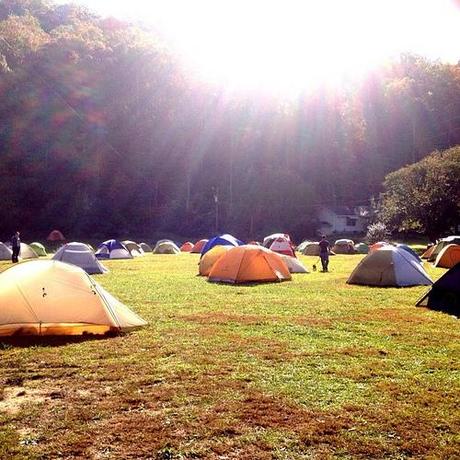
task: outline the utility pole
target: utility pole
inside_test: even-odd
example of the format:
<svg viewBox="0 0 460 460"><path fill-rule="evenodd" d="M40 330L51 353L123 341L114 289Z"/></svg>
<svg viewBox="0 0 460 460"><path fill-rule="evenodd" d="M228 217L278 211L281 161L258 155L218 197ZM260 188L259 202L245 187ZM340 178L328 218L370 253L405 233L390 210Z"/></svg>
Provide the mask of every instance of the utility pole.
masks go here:
<svg viewBox="0 0 460 460"><path fill-rule="evenodd" d="M213 188L213 194L215 206L215 230L216 234L218 233L219 225L219 204L218 191L218 187L214 187L216 188Z"/></svg>

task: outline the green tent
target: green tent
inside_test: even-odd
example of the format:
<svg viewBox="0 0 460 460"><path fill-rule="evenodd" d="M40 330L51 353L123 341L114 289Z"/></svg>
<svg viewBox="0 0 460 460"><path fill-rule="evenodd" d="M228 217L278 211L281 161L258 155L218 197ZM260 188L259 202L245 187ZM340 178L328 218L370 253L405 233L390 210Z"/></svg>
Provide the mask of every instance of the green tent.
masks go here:
<svg viewBox="0 0 460 460"><path fill-rule="evenodd" d="M363 243L360 243L355 245L355 249L358 254L368 254L369 250L369 246L367 244Z"/></svg>
<svg viewBox="0 0 460 460"><path fill-rule="evenodd" d="M35 252L38 256L47 256L46 247L45 249L44 245L38 242L34 242L30 244L30 246Z"/></svg>

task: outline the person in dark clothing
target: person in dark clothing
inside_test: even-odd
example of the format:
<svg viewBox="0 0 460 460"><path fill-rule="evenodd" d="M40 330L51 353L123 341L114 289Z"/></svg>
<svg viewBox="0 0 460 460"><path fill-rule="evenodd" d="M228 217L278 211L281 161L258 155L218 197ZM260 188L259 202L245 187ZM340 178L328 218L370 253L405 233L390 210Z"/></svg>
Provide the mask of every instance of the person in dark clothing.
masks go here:
<svg viewBox="0 0 460 460"><path fill-rule="evenodd" d="M320 253L319 255L321 260L322 266L322 271L324 272L328 272L329 257L329 253L331 245L330 244L325 235L323 235L320 242L319 243Z"/></svg>
<svg viewBox="0 0 460 460"><path fill-rule="evenodd" d="M13 264L18 262L18 258L20 251L20 246L21 242L20 237L20 233L21 232L17 231L16 232L11 239L12 249L12 260Z"/></svg>

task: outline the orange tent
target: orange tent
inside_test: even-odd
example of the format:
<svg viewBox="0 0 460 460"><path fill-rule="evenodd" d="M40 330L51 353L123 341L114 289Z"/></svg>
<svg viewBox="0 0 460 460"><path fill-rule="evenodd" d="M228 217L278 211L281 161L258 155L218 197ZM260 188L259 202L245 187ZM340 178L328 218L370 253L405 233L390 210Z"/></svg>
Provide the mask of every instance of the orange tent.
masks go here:
<svg viewBox="0 0 460 460"><path fill-rule="evenodd" d="M369 251L370 253L389 245L389 243L385 242L379 242L375 243L369 247Z"/></svg>
<svg viewBox="0 0 460 460"><path fill-rule="evenodd" d="M435 267L448 268L452 268L458 263L460 263L460 245L450 244L441 250L441 251L438 255L434 264Z"/></svg>
<svg viewBox="0 0 460 460"><path fill-rule="evenodd" d="M193 248L190 252L193 253L201 253L202 250L205 245L208 241L207 239L203 239L196 242Z"/></svg>
<svg viewBox="0 0 460 460"><path fill-rule="evenodd" d="M433 252L436 246L437 245L432 245L428 247L426 251L422 254L421 258L424 259L429 259Z"/></svg>
<svg viewBox="0 0 460 460"><path fill-rule="evenodd" d="M230 246L217 245L204 254L204 256L200 259L199 266L199 275L208 276L212 268L219 258L229 250L232 247Z"/></svg>
<svg viewBox="0 0 460 460"><path fill-rule="evenodd" d="M230 249L216 261L209 274L209 281L231 283L268 282L291 280L291 275L286 264L279 255L263 247L252 245L245 245Z"/></svg>
<svg viewBox="0 0 460 460"><path fill-rule="evenodd" d="M183 252L191 252L193 250L194 246L194 244L188 241L187 240L180 248L180 250Z"/></svg>
<svg viewBox="0 0 460 460"><path fill-rule="evenodd" d="M55 230L51 231L47 238L48 241L65 241L65 238L63 234L58 230Z"/></svg>

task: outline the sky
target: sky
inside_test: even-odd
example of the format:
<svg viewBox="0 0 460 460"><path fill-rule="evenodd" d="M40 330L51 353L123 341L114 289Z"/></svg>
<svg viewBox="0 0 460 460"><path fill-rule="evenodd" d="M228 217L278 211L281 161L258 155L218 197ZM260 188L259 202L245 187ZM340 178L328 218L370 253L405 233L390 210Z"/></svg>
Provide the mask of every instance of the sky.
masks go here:
<svg viewBox="0 0 460 460"><path fill-rule="evenodd" d="M122 19L151 23L167 37L176 53L205 80L224 83L235 86L300 89L305 86L320 82L334 82L340 79L359 76L402 52L411 52L448 62L460 61L460 0L198 0L74 0L73 3L82 4L104 16L112 16Z"/></svg>

